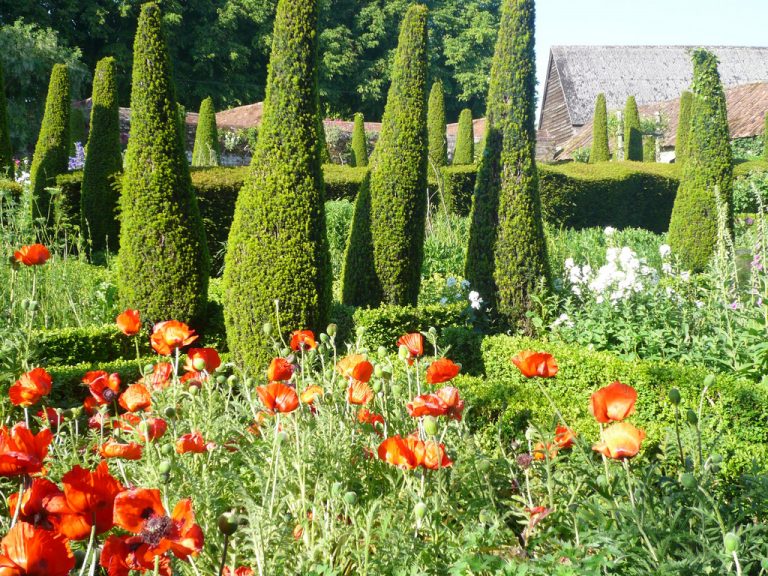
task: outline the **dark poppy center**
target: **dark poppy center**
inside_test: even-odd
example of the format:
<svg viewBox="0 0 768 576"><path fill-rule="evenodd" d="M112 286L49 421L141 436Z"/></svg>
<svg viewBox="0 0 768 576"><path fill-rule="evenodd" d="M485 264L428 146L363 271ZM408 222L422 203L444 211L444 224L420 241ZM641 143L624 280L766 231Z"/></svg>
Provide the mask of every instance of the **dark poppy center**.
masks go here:
<svg viewBox="0 0 768 576"><path fill-rule="evenodd" d="M153 515L146 522L142 531L139 536L147 544L152 547L158 546L165 536L170 532L172 525L172 519L164 515L163 516Z"/></svg>
<svg viewBox="0 0 768 576"><path fill-rule="evenodd" d="M108 402L112 402L116 397L116 395L114 391L109 388L107 388L103 391L102 395L105 401Z"/></svg>

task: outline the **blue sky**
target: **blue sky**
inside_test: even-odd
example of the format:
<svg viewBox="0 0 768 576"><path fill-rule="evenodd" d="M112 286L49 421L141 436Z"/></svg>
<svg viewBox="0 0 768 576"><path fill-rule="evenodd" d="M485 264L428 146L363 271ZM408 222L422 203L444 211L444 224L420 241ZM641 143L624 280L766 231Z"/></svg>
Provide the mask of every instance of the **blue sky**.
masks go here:
<svg viewBox="0 0 768 576"><path fill-rule="evenodd" d="M632 45L644 44L705 45L735 45L768 46L768 0L537 0L537 77L540 89L545 82L549 50L551 45L583 44Z"/></svg>

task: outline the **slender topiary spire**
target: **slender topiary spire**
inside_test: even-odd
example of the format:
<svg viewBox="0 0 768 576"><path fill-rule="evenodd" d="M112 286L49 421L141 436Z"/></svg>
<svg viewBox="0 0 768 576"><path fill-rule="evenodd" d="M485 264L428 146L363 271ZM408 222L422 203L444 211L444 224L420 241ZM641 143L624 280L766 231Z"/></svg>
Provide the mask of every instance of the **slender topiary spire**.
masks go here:
<svg viewBox="0 0 768 576"><path fill-rule="evenodd" d="M7 103L2 65L0 62L0 176L4 176L12 179L14 175L13 151L11 143L7 111Z"/></svg>
<svg viewBox="0 0 768 576"><path fill-rule="evenodd" d="M593 121L593 137L589 160L590 163L606 162L610 160L610 155L608 139L607 110L605 94L600 93L597 97Z"/></svg>
<svg viewBox="0 0 768 576"><path fill-rule="evenodd" d="M321 165L330 164L332 163L325 132L324 121L322 115L318 115L317 120L317 145L319 149L319 153Z"/></svg>
<svg viewBox="0 0 768 576"><path fill-rule="evenodd" d="M55 64L52 70L46 102L44 115L30 170L31 187L33 198L33 217L45 218L47 223L52 219L51 199L46 187L53 186L56 176L66 172L68 168L70 99L70 85L68 67L63 64Z"/></svg>
<svg viewBox="0 0 768 576"><path fill-rule="evenodd" d="M472 112L468 109L463 109L459 118L456 145L453 160L453 165L468 165L474 163L474 130Z"/></svg>
<svg viewBox="0 0 768 576"><path fill-rule="evenodd" d="M187 114L185 106L180 103L177 103L177 128L178 136L184 156L186 159L187 143L187 131L186 116Z"/></svg>
<svg viewBox="0 0 768 576"><path fill-rule="evenodd" d="M373 257L373 240L371 235L370 216L371 206L370 183L370 174L367 174L360 187L355 204L355 209L345 251L342 272L342 301L344 305L359 307L374 307L381 302L381 287L377 280Z"/></svg>
<svg viewBox="0 0 768 576"><path fill-rule="evenodd" d="M626 153L626 160L643 162L643 148L641 126L636 100L634 96L629 96L626 102L624 116L624 142Z"/></svg>
<svg viewBox="0 0 768 576"><path fill-rule="evenodd" d="M415 305L418 298L423 258L427 201L427 104L426 89L427 67L427 7L413 4L408 10L401 26L398 45L392 70L392 80L376 150L371 160L371 225L377 281L382 290L382 299L386 304Z"/></svg>
<svg viewBox="0 0 768 576"><path fill-rule="evenodd" d="M116 73L116 63L115 58L109 57L98 61L94 75L90 129L81 193L81 227L85 236L91 239L93 251L101 251L110 248L117 251L120 226L117 216L119 194L115 185L122 169L122 157L120 135L120 125Z"/></svg>
<svg viewBox="0 0 768 576"><path fill-rule="evenodd" d="M693 52L694 73L692 89L693 93L690 139L680 185L674 204L669 231L669 242L673 252L678 255L683 266L693 271L701 271L707 266L717 244L719 211L721 207L726 210L726 225L729 233L733 233L733 211L732 198L733 164L725 95L718 71L718 61L715 55L702 49Z"/></svg>
<svg viewBox="0 0 768 576"><path fill-rule="evenodd" d="M675 163L681 166L684 164L688 156L689 148L691 125L691 114L692 110L693 96L691 92L686 91L681 94L679 115L676 139L675 154Z"/></svg>
<svg viewBox="0 0 768 576"><path fill-rule="evenodd" d="M142 5L135 39L131 103L131 126L122 185L120 247L118 262L118 287L123 305L141 310L143 317L154 322L173 319L199 326L205 316L210 264L204 229L179 133L179 113L162 23L161 10L155 2Z"/></svg>
<svg viewBox="0 0 768 576"><path fill-rule="evenodd" d="M286 330L326 328L332 298L330 257L326 233L323 178L320 162L317 74L317 33L318 11L317 0L280 0L277 9L262 125L252 161L250 175L239 195L229 237L224 276L225 316L230 352L250 370L257 370L269 359L270 350L261 325L268 321L275 325L275 299L279 302L279 326Z"/></svg>
<svg viewBox="0 0 768 576"><path fill-rule="evenodd" d="M430 93L428 107L428 119L429 157L431 162L438 166L444 166L448 164L447 149L445 103L443 85L441 81L437 80L433 85Z"/></svg>
<svg viewBox="0 0 768 576"><path fill-rule="evenodd" d="M219 146L217 126L214 106L212 97L208 97L202 101L199 113L198 121L192 158L192 166L198 167L215 166L219 166Z"/></svg>
<svg viewBox="0 0 768 576"><path fill-rule="evenodd" d="M535 108L535 70L534 37L535 9L533 0L504 0L501 11L501 21L491 73L487 118L488 128L486 146L480 165L472 210L466 273L471 285L490 306L498 311L503 321L510 326L527 328L526 312L531 308L531 293L542 278L548 283L550 275L541 212L535 156L536 137L534 124Z"/></svg>
<svg viewBox="0 0 768 576"><path fill-rule="evenodd" d="M76 149L75 144L79 143L84 146L86 142L86 126L84 114L80 108L76 108L72 107L70 111L70 133L69 138L70 142L68 152L69 156L76 156Z"/></svg>
<svg viewBox="0 0 768 576"><path fill-rule="evenodd" d="M362 113L356 113L354 117L354 125L351 146L353 157L354 166L359 167L364 167L368 166L368 158L367 141L364 124L364 118Z"/></svg>

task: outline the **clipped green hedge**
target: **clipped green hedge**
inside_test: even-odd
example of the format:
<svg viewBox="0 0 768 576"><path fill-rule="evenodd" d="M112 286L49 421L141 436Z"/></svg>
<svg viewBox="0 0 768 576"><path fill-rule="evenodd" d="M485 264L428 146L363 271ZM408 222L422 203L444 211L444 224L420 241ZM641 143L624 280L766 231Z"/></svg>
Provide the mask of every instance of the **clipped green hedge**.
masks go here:
<svg viewBox="0 0 768 576"><path fill-rule="evenodd" d="M662 362L623 360L609 353L592 351L575 346L501 335L486 338L482 345L482 357L486 375L484 379L466 376L457 381L474 413L470 420L483 430L487 440L493 441L500 429L503 438L523 438L529 421L545 427L552 423L554 410L534 381L524 378L511 362L511 357L525 348L552 353L561 369L556 377L542 381L544 388L557 405L568 424L590 441L598 437L598 425L588 411L589 398L592 392L616 380L635 387L638 392L636 412L630 421L647 432L646 448L651 448L665 439L667 429L674 424L674 411L666 396L670 388L676 387L681 391L683 416L689 407L698 409L703 382L708 373L705 368ZM705 443L718 439L726 468L732 471L747 470L754 459L765 467L768 460L768 387L727 375L718 375L714 385L707 390L702 429Z"/></svg>
<svg viewBox="0 0 768 576"><path fill-rule="evenodd" d="M336 200L347 199L353 201L356 197L359 189L368 171L368 167L354 167L330 164L327 164L322 166L323 170L325 185L325 200Z"/></svg>
<svg viewBox="0 0 768 576"><path fill-rule="evenodd" d="M468 216L470 211L477 173L477 166L473 164L457 165L444 167L441 171L443 178L443 199L446 209L451 213L463 216Z"/></svg>
<svg viewBox="0 0 768 576"><path fill-rule="evenodd" d="M134 338L125 336L114 324L100 326L79 328L66 328L51 330L39 331L34 334L33 341L46 364L61 366L66 365L73 365L84 363L110 362L119 359L128 359L136 357ZM141 353L150 353L149 338L139 338Z"/></svg>

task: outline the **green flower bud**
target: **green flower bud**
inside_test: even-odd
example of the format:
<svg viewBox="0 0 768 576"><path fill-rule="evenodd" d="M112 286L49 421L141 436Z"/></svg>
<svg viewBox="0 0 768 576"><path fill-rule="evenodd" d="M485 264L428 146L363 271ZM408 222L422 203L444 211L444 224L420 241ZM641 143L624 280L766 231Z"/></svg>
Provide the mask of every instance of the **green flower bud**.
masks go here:
<svg viewBox="0 0 768 576"><path fill-rule="evenodd" d="M367 329L363 326L358 326L356 329L356 334L357 338L362 338L366 330Z"/></svg>
<svg viewBox="0 0 768 576"><path fill-rule="evenodd" d="M435 436L437 433L437 421L435 417L431 416L424 416L423 419L423 425L425 433L430 436Z"/></svg>
<svg viewBox="0 0 768 576"><path fill-rule="evenodd" d="M234 373L227 378L227 382L231 385L235 385L237 382L237 377Z"/></svg>
<svg viewBox="0 0 768 576"><path fill-rule="evenodd" d="M423 502L418 502L414 507L414 514L417 519L420 520L424 518L427 512L427 505Z"/></svg>
<svg viewBox="0 0 768 576"><path fill-rule="evenodd" d="M681 475L680 481L683 487L689 490L694 490L697 486L697 482L695 476L691 473L686 472Z"/></svg>
<svg viewBox="0 0 768 576"><path fill-rule="evenodd" d="M165 417L170 419L176 417L176 411L174 407L170 406L169 406L165 408L164 413Z"/></svg>
<svg viewBox="0 0 768 576"><path fill-rule="evenodd" d="M337 496L342 492L343 486L342 482L337 482L332 483L331 491L332 495Z"/></svg>
<svg viewBox="0 0 768 576"><path fill-rule="evenodd" d="M267 322L265 324L264 322L262 329L265 336L270 336L272 333L273 328L271 323Z"/></svg>
<svg viewBox="0 0 768 576"><path fill-rule="evenodd" d="M321 343L327 344L329 341L329 337L327 334L323 333L321 333L319 337Z"/></svg>
<svg viewBox="0 0 768 576"><path fill-rule="evenodd" d="M161 474L166 474L170 473L172 465L171 461L166 460L162 460L158 465L158 472Z"/></svg>
<svg viewBox="0 0 768 576"><path fill-rule="evenodd" d="M143 371L143 375L147 375L152 373L154 368L154 365L152 364L148 364L144 366Z"/></svg>
<svg viewBox="0 0 768 576"><path fill-rule="evenodd" d="M703 383L705 387L709 387L713 385L715 383L716 379L715 375L713 374L708 374L705 378Z"/></svg>
<svg viewBox="0 0 768 576"><path fill-rule="evenodd" d="M679 389L673 387L669 390L668 397L670 401L674 405L679 405L681 401L681 395Z"/></svg>
<svg viewBox="0 0 768 576"><path fill-rule="evenodd" d="M385 359L388 353L387 349L383 346L379 346L377 352L378 355L380 359Z"/></svg>
<svg viewBox="0 0 768 576"><path fill-rule="evenodd" d="M199 386L190 385L189 389L188 390L191 395L194 396L198 395L200 388Z"/></svg>
<svg viewBox="0 0 768 576"><path fill-rule="evenodd" d="M231 513L224 513L219 516L217 520L217 524L219 529L222 534L231 536L235 533L238 527L238 520L237 516Z"/></svg>
<svg viewBox="0 0 768 576"><path fill-rule="evenodd" d="M334 323L332 323L327 326L326 332L328 336L333 337L336 335L337 331L337 325Z"/></svg>
<svg viewBox="0 0 768 576"><path fill-rule="evenodd" d="M485 458L481 458L477 463L477 467L478 471L484 474L488 473L491 467L491 463L486 459Z"/></svg>
<svg viewBox="0 0 768 576"><path fill-rule="evenodd" d="M384 369L383 369L382 365L378 364L374 366L374 375L378 378L382 378L384 373Z"/></svg>
<svg viewBox="0 0 768 576"><path fill-rule="evenodd" d="M218 375L216 378L216 382L219 384L224 384L227 380L226 376L222 375Z"/></svg>
<svg viewBox="0 0 768 576"><path fill-rule="evenodd" d="M343 498L346 504L350 506L354 506L357 502L358 497L355 491L349 491L345 493Z"/></svg>
<svg viewBox="0 0 768 576"><path fill-rule="evenodd" d="M277 444L281 444L287 441L289 438L288 434L284 431L282 431L277 434L276 438Z"/></svg>
<svg viewBox="0 0 768 576"><path fill-rule="evenodd" d="M196 357L193 361L193 366L196 371L200 372L205 370L206 368L206 363L204 358L200 357Z"/></svg>
<svg viewBox="0 0 768 576"><path fill-rule="evenodd" d="M732 554L738 550L740 542L738 535L733 532L728 532L724 537L724 543L725 549L728 554Z"/></svg>
<svg viewBox="0 0 768 576"><path fill-rule="evenodd" d="M698 424L698 417L695 411L689 408L686 416L687 420L690 425L695 426Z"/></svg>
<svg viewBox="0 0 768 576"><path fill-rule="evenodd" d="M161 454L165 455L166 456L171 456L174 452L174 446L171 444L164 444L160 449Z"/></svg>
<svg viewBox="0 0 768 576"><path fill-rule="evenodd" d="M404 360L408 359L409 355L409 351L406 345L400 345L398 350L398 354L401 359Z"/></svg>
<svg viewBox="0 0 768 576"><path fill-rule="evenodd" d="M252 388L254 387L256 383L254 379L252 378L246 378L245 383L245 384L248 388Z"/></svg>
<svg viewBox="0 0 768 576"><path fill-rule="evenodd" d="M433 336L435 336L437 335L437 331L434 327L430 327L428 330L429 334Z"/></svg>
<svg viewBox="0 0 768 576"><path fill-rule="evenodd" d="M378 393L381 391L382 387L380 382L378 381L374 381L371 386L372 390L376 393Z"/></svg>

